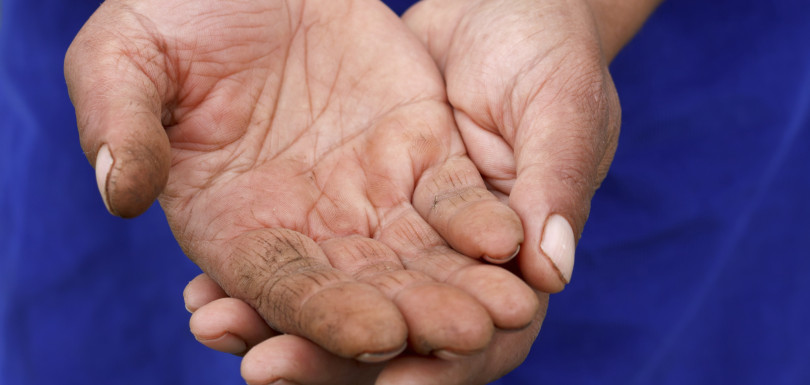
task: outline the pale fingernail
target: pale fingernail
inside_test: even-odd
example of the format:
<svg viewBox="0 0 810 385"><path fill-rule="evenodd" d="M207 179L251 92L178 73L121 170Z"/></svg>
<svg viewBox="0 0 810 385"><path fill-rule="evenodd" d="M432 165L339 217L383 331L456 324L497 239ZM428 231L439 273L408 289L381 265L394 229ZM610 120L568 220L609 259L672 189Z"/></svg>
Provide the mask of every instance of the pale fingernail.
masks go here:
<svg viewBox="0 0 810 385"><path fill-rule="evenodd" d="M98 188L104 203L108 211L112 212L109 203L107 188L107 182L113 163L113 159L107 144L101 146L98 152L96 160L95 169L96 177Z"/></svg>
<svg viewBox="0 0 810 385"><path fill-rule="evenodd" d="M510 256L506 258L500 259L496 259L486 255L483 256L483 260L484 259L489 262L495 264L502 264L507 262L513 259L519 254L520 250L520 245L518 245L516 251Z"/></svg>
<svg viewBox="0 0 810 385"><path fill-rule="evenodd" d="M540 247L543 252L550 260L557 270L565 284L568 284L571 280L575 256L575 243L574 234L572 228L566 219L560 215L554 214L548 218L546 222Z"/></svg>
<svg viewBox="0 0 810 385"><path fill-rule="evenodd" d="M367 363L377 363L387 361L397 356L405 350L408 344L403 344L400 348L396 350L391 352L379 353L364 353L357 356L356 360Z"/></svg>
<svg viewBox="0 0 810 385"><path fill-rule="evenodd" d="M182 295L183 295L184 305L185 308L188 312L193 314L194 310L192 310L189 306L189 286L187 283L187 285L184 289Z"/></svg>
<svg viewBox="0 0 810 385"><path fill-rule="evenodd" d="M294 382L284 379L280 379L268 384L271 385L299 385L295 382Z"/></svg>
<svg viewBox="0 0 810 385"><path fill-rule="evenodd" d="M433 351L433 355L443 360L450 361L455 361L460 360L468 356L442 349Z"/></svg>
<svg viewBox="0 0 810 385"><path fill-rule="evenodd" d="M239 354L244 353L247 349L247 345L242 339L237 337L230 333L226 333L217 338L211 339L196 338L201 343L209 347L218 351L234 354Z"/></svg>

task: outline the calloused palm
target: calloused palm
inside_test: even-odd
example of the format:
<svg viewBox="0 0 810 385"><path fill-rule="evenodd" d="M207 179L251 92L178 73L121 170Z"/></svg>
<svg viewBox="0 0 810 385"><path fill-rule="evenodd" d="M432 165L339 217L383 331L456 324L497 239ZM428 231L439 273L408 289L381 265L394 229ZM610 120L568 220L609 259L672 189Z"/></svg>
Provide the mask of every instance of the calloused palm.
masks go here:
<svg viewBox="0 0 810 385"><path fill-rule="evenodd" d="M655 1L624 13L635 15L636 19L624 24L615 20L607 20L605 9L594 10L594 0L422 0L402 17L426 45L446 79L448 98L468 152L490 188L506 197L523 222L525 240L517 260L522 275L532 286L546 292L560 291L571 280L575 244L588 216L591 198L606 174L616 149L620 122L620 109L616 92L607 64L654 7ZM620 12L626 8L618 2L603 1ZM621 29L613 35L599 29L605 26Z"/></svg>
<svg viewBox="0 0 810 385"><path fill-rule="evenodd" d="M495 327L519 328L529 324L539 308L537 297L521 280L502 269L482 264L459 253L496 260L509 259L523 239L517 215L489 193L464 149L445 98L443 82L430 57L397 17L376 0L152 0L136 1L106 1L78 35L66 57L66 77L77 114L82 145L96 169L100 189L110 212L123 216L137 216L158 196L172 229L184 251L232 296L247 301L276 330L303 336L341 356L376 362L401 352L407 340L418 353L471 353L486 347Z"/></svg>

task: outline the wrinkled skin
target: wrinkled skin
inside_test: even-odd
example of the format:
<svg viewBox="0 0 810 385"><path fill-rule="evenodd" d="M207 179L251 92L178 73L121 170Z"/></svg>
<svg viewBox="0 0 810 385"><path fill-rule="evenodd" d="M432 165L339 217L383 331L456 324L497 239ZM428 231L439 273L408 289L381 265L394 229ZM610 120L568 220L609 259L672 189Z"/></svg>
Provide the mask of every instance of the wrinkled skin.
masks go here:
<svg viewBox="0 0 810 385"><path fill-rule="evenodd" d="M474 354L487 348L495 329L520 329L536 322L540 301L527 285L503 268L483 264L458 252L499 262L510 259L524 238L519 217L488 191L473 163L468 159L445 96L442 79L431 58L411 32L387 8L373 0L269 1L111 0L104 3L79 33L67 54L65 71L71 98L75 106L83 149L96 168L99 187L110 212L127 218L140 214L158 196L175 236L185 252L231 296L245 301L275 330L304 337L337 356L375 362L397 355L408 344L415 353L445 356Z"/></svg>
<svg viewBox="0 0 810 385"><path fill-rule="evenodd" d="M446 79L448 94L468 151L491 189L520 214L526 232L519 259L520 272L536 287L549 291L560 291L566 282L539 247L539 238L550 212L563 215L579 235L587 217L590 199L606 173L616 148L621 109L606 65L628 37L620 43L600 41L596 23L586 3L555 1L477 1L427 0L417 4L403 17L429 50ZM396 357L385 365L364 366L330 355L311 343L293 336L276 336L246 304L227 297L204 275L190 283L185 292L186 304L193 313L190 329L205 345L218 350L239 354L250 348L242 364L243 375L250 384L264 384L283 378L302 384L330 384L342 379L346 384L485 384L514 369L524 360L546 314L542 309L529 328L514 332L497 331L490 345L481 353L453 360L407 355ZM237 350L222 349L222 338L239 341ZM547 294L538 294L544 310L548 299ZM236 317L223 317L227 314L240 314Z"/></svg>
<svg viewBox="0 0 810 385"><path fill-rule="evenodd" d="M189 283L184 292L186 307L191 313L190 328L197 339L210 348L224 352L241 355L249 349L242 363L242 374L248 384L268 384L280 380L309 385L416 384L434 385L447 384L485 384L504 375L519 365L523 361L539 331L548 301L548 294L538 293L542 310L537 313L533 322L526 328L514 331L497 330L490 344L484 351L473 355L440 358L409 353L402 354L385 363L366 364L332 355L308 340L292 335L279 335L268 326L251 307L244 302L227 296L208 276L202 274Z"/></svg>
<svg viewBox="0 0 810 385"><path fill-rule="evenodd" d="M574 256L557 267L542 249L544 227L551 215L560 215L565 218L578 238L587 219L593 195L606 175L617 146L620 122L620 109L616 90L607 68L608 62L618 50L614 41L600 39L604 35L589 2L554 0L425 0L417 4L404 15L404 20L425 44L446 79L447 94L469 155L490 187L508 198L509 204L521 218L525 233L518 261L522 275L533 287L548 292L560 291L569 280Z"/></svg>

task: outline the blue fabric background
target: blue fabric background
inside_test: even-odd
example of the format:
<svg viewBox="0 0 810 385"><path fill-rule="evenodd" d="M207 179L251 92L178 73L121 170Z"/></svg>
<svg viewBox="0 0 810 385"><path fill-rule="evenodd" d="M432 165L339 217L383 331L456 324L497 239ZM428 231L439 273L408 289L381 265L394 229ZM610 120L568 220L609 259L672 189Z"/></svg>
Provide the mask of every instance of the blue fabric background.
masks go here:
<svg viewBox="0 0 810 385"><path fill-rule="evenodd" d="M594 201L592 214L579 249L573 283L562 293L553 297L545 325L526 364L497 383L503 384L810 384L810 118L810 1L712 1L685 0L665 3L611 66L623 104L623 131L614 166ZM63 83L62 64L65 48L99 1L4 0L0 28L0 384L239 384L238 358L212 352L195 342L188 329L180 291L199 270L180 253L158 206L133 221L109 217L96 191L94 175L79 148L74 115ZM410 2L390 2L401 13Z"/></svg>

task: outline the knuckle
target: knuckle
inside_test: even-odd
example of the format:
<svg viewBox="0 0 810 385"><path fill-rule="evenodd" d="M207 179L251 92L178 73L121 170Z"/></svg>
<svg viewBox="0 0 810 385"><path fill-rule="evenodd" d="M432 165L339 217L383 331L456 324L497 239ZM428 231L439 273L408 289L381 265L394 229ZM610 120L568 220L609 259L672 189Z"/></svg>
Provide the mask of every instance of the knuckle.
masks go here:
<svg viewBox="0 0 810 385"><path fill-rule="evenodd" d="M333 288L346 279L342 274L329 268L320 262L317 256L322 254L316 243L302 234L291 230L276 228L257 230L246 234L235 240L236 245L221 266L231 280L228 292L252 305L274 329L286 332L294 332L303 328L306 320L301 318L301 313L305 303L317 293L326 288Z"/></svg>
<svg viewBox="0 0 810 385"><path fill-rule="evenodd" d="M299 271L308 267L309 261L305 256L307 246L304 241L303 236L292 231L279 229L266 229L249 232L234 240L235 245L229 255L222 261L219 271L231 278L227 288L229 293L241 297L258 309L267 308L268 294L280 289L290 295L298 295L297 290L294 286L284 281L284 277L295 271Z"/></svg>
<svg viewBox="0 0 810 385"><path fill-rule="evenodd" d="M443 239L439 237L437 233L419 217L414 215L405 215L398 218L387 226L387 231L380 236L380 240L392 247L393 251L402 250L424 250L431 249L444 243Z"/></svg>
<svg viewBox="0 0 810 385"><path fill-rule="evenodd" d="M431 208L430 219L432 219L432 214L437 214L448 220L458 209L468 206L472 203L487 199L491 200L492 196L485 188L472 186L466 186L435 194Z"/></svg>
<svg viewBox="0 0 810 385"><path fill-rule="evenodd" d="M590 159L585 162L581 162L584 157L590 158L590 155L578 154L569 154L566 156L562 157L554 171L557 180L561 182L569 190L575 192L575 195L580 197L592 195L595 190L595 180L593 167L583 167L582 164L597 164L594 162L590 163ZM567 156L568 160L564 160Z"/></svg>
<svg viewBox="0 0 810 385"><path fill-rule="evenodd" d="M608 85L605 76L605 71L601 68L589 63L574 67L567 76L562 77L563 81L557 102L567 107L569 111L574 116L587 122L589 127L605 127L610 117L612 103L607 89Z"/></svg>

